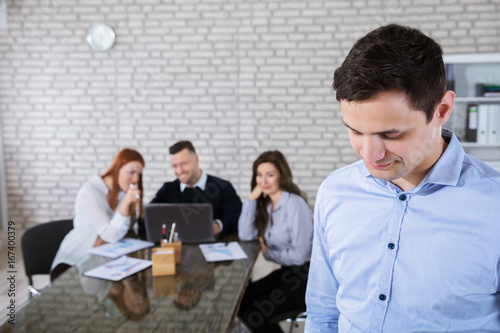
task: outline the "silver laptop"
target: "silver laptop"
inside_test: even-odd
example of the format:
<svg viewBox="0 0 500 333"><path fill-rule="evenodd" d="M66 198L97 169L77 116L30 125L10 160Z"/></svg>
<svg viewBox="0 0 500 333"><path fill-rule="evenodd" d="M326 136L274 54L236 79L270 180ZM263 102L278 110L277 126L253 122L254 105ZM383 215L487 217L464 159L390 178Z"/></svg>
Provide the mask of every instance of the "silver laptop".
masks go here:
<svg viewBox="0 0 500 333"><path fill-rule="evenodd" d="M179 237L183 243L196 243L213 242L215 241L213 225L213 220L212 205L209 203L198 204L190 203L153 203L144 206L146 236L147 240L156 243L160 243L162 236L162 225L165 224L168 232L171 228L172 222L176 223L175 231L178 232Z"/></svg>

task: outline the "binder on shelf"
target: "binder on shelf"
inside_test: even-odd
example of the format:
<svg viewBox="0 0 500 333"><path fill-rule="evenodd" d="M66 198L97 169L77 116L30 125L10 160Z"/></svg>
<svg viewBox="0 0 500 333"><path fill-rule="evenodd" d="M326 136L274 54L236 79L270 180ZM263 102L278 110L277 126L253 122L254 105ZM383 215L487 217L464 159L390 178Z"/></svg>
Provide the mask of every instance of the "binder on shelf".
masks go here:
<svg viewBox="0 0 500 333"><path fill-rule="evenodd" d="M476 96L481 97L500 97L500 83L476 83Z"/></svg>
<svg viewBox="0 0 500 333"><path fill-rule="evenodd" d="M446 90L455 90L455 64L451 63L447 63L446 65L445 63L446 79L447 83L446 86Z"/></svg>
<svg viewBox="0 0 500 333"><path fill-rule="evenodd" d="M496 104L497 122L497 139L496 143L499 144L500 144L500 104Z"/></svg>
<svg viewBox="0 0 500 333"><path fill-rule="evenodd" d="M465 137L466 141L471 142L476 142L477 140L478 115L478 106L476 105L468 105L467 123Z"/></svg>
<svg viewBox="0 0 500 333"><path fill-rule="evenodd" d="M489 107L488 116L488 143L496 143L498 142L499 134L498 132L499 130L498 126L499 122L498 117L499 119L500 104L489 104L488 107Z"/></svg>
<svg viewBox="0 0 500 333"><path fill-rule="evenodd" d="M478 116L477 137L477 143L488 143L488 122L489 118L488 114L489 110L489 104L479 104L478 109Z"/></svg>

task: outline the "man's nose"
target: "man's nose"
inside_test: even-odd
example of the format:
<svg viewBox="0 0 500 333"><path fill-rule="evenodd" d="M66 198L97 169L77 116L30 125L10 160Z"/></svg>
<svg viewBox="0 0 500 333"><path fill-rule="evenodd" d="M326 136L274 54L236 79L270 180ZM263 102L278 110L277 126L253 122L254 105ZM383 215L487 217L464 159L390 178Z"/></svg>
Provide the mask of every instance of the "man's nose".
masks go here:
<svg viewBox="0 0 500 333"><path fill-rule="evenodd" d="M362 157L366 164L373 164L381 160L385 157L386 152L384 143L382 139L377 136L367 135L363 138L363 146L361 152Z"/></svg>

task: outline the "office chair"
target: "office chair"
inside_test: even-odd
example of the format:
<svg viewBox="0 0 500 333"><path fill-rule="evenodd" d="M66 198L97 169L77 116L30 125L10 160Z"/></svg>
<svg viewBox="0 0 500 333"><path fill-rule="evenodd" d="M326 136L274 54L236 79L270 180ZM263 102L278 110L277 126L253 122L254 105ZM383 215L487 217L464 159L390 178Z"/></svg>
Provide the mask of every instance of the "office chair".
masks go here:
<svg viewBox="0 0 500 333"><path fill-rule="evenodd" d="M285 321L290 324L290 326L289 333L293 333L294 329L298 327L298 322L303 322L305 321L307 317L307 313L305 308L301 309L298 309L292 310L270 318L269 320L271 324L282 322L280 321Z"/></svg>
<svg viewBox="0 0 500 333"><path fill-rule="evenodd" d="M23 254L25 271L28 278L29 284L28 288L32 296L38 295L39 291L34 288L32 276L39 274L49 274L52 263L62 241L65 236L73 227L73 219L46 222L29 228L25 231L21 239L21 245Z"/></svg>
<svg viewBox="0 0 500 333"><path fill-rule="evenodd" d="M289 318L286 319L286 323L287 322L291 323L289 333L293 333L294 328L298 327L298 322L305 322L307 317L307 312L305 311L294 315Z"/></svg>

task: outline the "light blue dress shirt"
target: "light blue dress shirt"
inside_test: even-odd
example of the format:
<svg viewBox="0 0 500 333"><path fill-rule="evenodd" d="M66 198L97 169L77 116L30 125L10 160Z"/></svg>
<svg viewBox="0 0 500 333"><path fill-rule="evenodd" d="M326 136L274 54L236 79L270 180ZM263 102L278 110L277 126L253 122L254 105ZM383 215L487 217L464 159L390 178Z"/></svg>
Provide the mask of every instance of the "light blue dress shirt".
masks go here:
<svg viewBox="0 0 500 333"><path fill-rule="evenodd" d="M313 232L313 222L311 210L304 199L298 195L283 191L274 210L271 211L272 203L268 207L269 220L273 220L272 226L269 221L264 237L269 249L264 255L266 259L277 263L284 266L301 265L310 260L312 246ZM254 224L256 214L257 200L246 200L243 204L238 227L239 238L242 240L252 240L257 239L257 231Z"/></svg>
<svg viewBox="0 0 500 333"><path fill-rule="evenodd" d="M361 160L332 173L321 185L316 200L314 242L306 298L308 316L304 332L500 332L499 260L500 256L500 174L488 166L465 153L452 131L443 130L442 135L450 143L442 156L418 186L404 193L391 182L373 178Z"/></svg>

